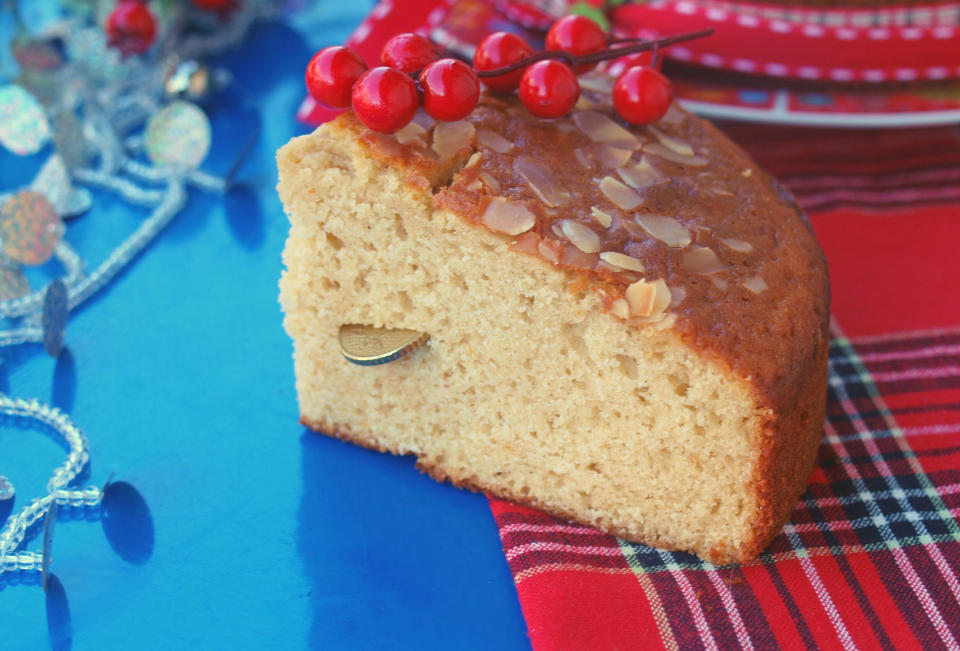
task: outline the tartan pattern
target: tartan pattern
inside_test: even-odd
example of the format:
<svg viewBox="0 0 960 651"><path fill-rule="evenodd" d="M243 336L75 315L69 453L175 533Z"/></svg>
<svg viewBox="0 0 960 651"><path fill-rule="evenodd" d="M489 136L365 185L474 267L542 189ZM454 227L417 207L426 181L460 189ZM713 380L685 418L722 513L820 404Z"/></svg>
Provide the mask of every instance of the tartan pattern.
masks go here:
<svg viewBox="0 0 960 651"><path fill-rule="evenodd" d="M901 647L905 640L892 641L890 621L910 633L911 644L928 648L958 648L960 634L960 448L960 410L949 394L945 400L929 401L927 379L960 380L960 331L851 341L835 326L830 351L830 377L826 431L815 472L791 519L762 556L749 565L718 568L687 553L665 551L624 541L582 526L563 523L542 514L517 507L494 509L506 555L523 600L523 584L532 577L552 571L631 575L644 582L651 602L658 601L664 614L659 631L662 644L684 648L748 648L773 645L824 646L824 622L843 648L863 646ZM879 596L895 595L896 618L877 606ZM791 626L773 616L770 599L789 616ZM883 386L873 379L893 373L900 380ZM761 600L758 585L773 588ZM886 401L890 394L899 398L892 408Z"/></svg>

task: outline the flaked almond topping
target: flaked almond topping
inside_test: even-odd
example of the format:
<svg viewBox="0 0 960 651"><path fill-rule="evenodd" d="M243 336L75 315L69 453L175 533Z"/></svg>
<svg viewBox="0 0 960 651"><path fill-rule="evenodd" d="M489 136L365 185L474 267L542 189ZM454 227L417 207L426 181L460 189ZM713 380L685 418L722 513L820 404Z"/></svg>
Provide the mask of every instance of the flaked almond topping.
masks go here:
<svg viewBox="0 0 960 651"><path fill-rule="evenodd" d="M547 167L527 156L521 154L514 162L515 170L527 183L540 200L550 207L555 207L567 204L570 196L558 182L556 178Z"/></svg>
<svg viewBox="0 0 960 651"><path fill-rule="evenodd" d="M753 246L748 242L733 238L718 238L721 242L732 250L743 253L748 253L753 250Z"/></svg>
<svg viewBox="0 0 960 651"><path fill-rule="evenodd" d="M521 234L511 246L512 250L525 252L535 254L537 253L539 244L541 239L535 232L529 231L528 232Z"/></svg>
<svg viewBox="0 0 960 651"><path fill-rule="evenodd" d="M591 209L591 215L595 221L605 228L610 228L613 221L612 215L594 206Z"/></svg>
<svg viewBox="0 0 960 651"><path fill-rule="evenodd" d="M571 267L585 269L592 269L595 265L598 257L594 254L590 254L582 251L574 245L568 243L563 249L560 259L561 264Z"/></svg>
<svg viewBox="0 0 960 651"><path fill-rule="evenodd" d="M557 239L565 239L566 236L563 232L561 223L558 220L550 224L551 231Z"/></svg>
<svg viewBox="0 0 960 651"><path fill-rule="evenodd" d="M741 176L745 177L746 178L750 178L752 175L752 169L748 168L749 169L746 169L741 172Z"/></svg>
<svg viewBox="0 0 960 651"><path fill-rule="evenodd" d="M719 259L714 251L708 247L700 247L698 246L684 252L681 263L684 269L691 272L701 274L711 274L725 269L724 263Z"/></svg>
<svg viewBox="0 0 960 651"><path fill-rule="evenodd" d="M468 160L464 167L467 168L471 168L477 165L480 161L482 157L482 153L478 151L472 154Z"/></svg>
<svg viewBox="0 0 960 651"><path fill-rule="evenodd" d="M487 147L501 154L509 152L514 147L513 143L507 140L495 132L485 129L479 129L476 134L478 143L482 146Z"/></svg>
<svg viewBox="0 0 960 651"><path fill-rule="evenodd" d="M481 190L484 185L482 181L478 178L477 178L466 186L465 188L467 191L476 192Z"/></svg>
<svg viewBox="0 0 960 651"><path fill-rule="evenodd" d="M575 158L588 170L592 168L591 164L582 149L576 147L573 151Z"/></svg>
<svg viewBox="0 0 960 651"><path fill-rule="evenodd" d="M681 122L685 119L686 115L677 105L676 102L672 102L669 107L666 113L660 118L659 122L670 124L676 124Z"/></svg>
<svg viewBox="0 0 960 651"><path fill-rule="evenodd" d="M481 219L482 223L492 230L501 232L511 235L518 235L531 229L536 223L535 215L524 206L501 197L497 197L491 201Z"/></svg>
<svg viewBox="0 0 960 651"><path fill-rule="evenodd" d="M436 120L429 115L421 108L416 113L412 121L415 122L425 130L428 130L436 124Z"/></svg>
<svg viewBox="0 0 960 651"><path fill-rule="evenodd" d="M605 144L594 144L591 149L593 155L598 162L605 167L612 168L619 168L627 164L633 154L633 150L620 148Z"/></svg>
<svg viewBox="0 0 960 651"><path fill-rule="evenodd" d="M723 188L718 187L710 188L710 192L715 195L722 196L734 196L733 193Z"/></svg>
<svg viewBox="0 0 960 651"><path fill-rule="evenodd" d="M659 143L648 143L643 146L644 152L666 159L679 164L694 167L699 167L704 166L708 163L708 159L698 156L687 156L678 154L674 151Z"/></svg>
<svg viewBox="0 0 960 651"><path fill-rule="evenodd" d="M647 233L670 247L681 248L690 244L692 240L689 230L675 219L667 216L648 214L642 214L635 217L636 221L642 226Z"/></svg>
<svg viewBox="0 0 960 651"><path fill-rule="evenodd" d="M400 144L415 144L421 147L426 147L426 143L424 137L427 133L426 129L417 123L412 121L394 134Z"/></svg>
<svg viewBox="0 0 960 651"><path fill-rule="evenodd" d="M475 135L475 128L472 123L462 120L455 122L439 122L434 129L432 147L441 160L450 159L462 149L471 145Z"/></svg>
<svg viewBox="0 0 960 651"><path fill-rule="evenodd" d="M600 189L606 197L621 209L629 211L643 204L644 199L634 191L619 181L610 176L606 176L600 182Z"/></svg>
<svg viewBox="0 0 960 651"><path fill-rule="evenodd" d="M599 73L580 76L578 81L581 88L587 90L608 94L612 93L614 81L610 75Z"/></svg>
<svg viewBox="0 0 960 651"><path fill-rule="evenodd" d="M600 240L598 235L588 227L574 220L566 219L561 222L562 232L571 243L584 253L594 253L598 251L600 246Z"/></svg>
<svg viewBox="0 0 960 651"><path fill-rule="evenodd" d="M726 292L728 288L728 284L726 280L723 279L716 276L711 277L711 281L720 291Z"/></svg>
<svg viewBox="0 0 960 651"><path fill-rule="evenodd" d="M686 290L682 287L674 287L671 291L671 296L670 307L674 307L679 304L683 302L686 297Z"/></svg>
<svg viewBox="0 0 960 651"><path fill-rule="evenodd" d="M756 276L751 278L750 278L743 282L743 286L750 291L756 294L758 294L768 289L768 285L761 276Z"/></svg>
<svg viewBox="0 0 960 651"><path fill-rule="evenodd" d="M499 194L501 191L501 187L499 183L490 173L482 170L479 174L479 177L487 186L491 188L495 194Z"/></svg>
<svg viewBox="0 0 960 651"><path fill-rule="evenodd" d="M582 111L573 114L573 119L576 124L589 138L595 142L613 144L624 148L636 149L640 141L638 137L630 131L621 126L604 114L594 111Z"/></svg>
<svg viewBox="0 0 960 651"><path fill-rule="evenodd" d="M581 111L593 109L597 107L597 103L592 100L581 94L574 106L574 108Z"/></svg>
<svg viewBox="0 0 960 651"><path fill-rule="evenodd" d="M554 128L562 132L566 133L570 133L580 131L575 125L565 122L561 121L554 124Z"/></svg>
<svg viewBox="0 0 960 651"><path fill-rule="evenodd" d="M614 300L611 306L610 312L616 316L625 320L630 318L630 308L628 302L621 298L619 298Z"/></svg>
<svg viewBox="0 0 960 651"><path fill-rule="evenodd" d="M672 295L671 291L666 283L663 279L658 279L653 283L655 290L655 297L652 311L649 316L657 316L663 313L671 303L672 299Z"/></svg>
<svg viewBox="0 0 960 651"><path fill-rule="evenodd" d="M603 252L599 254L601 260L609 264L622 269L639 272L641 273L645 271L645 267L639 259L617 252Z"/></svg>
<svg viewBox="0 0 960 651"><path fill-rule="evenodd" d="M559 255L554 244L547 240L541 240L538 246L538 251L541 256L555 265L559 263Z"/></svg>
<svg viewBox="0 0 960 651"><path fill-rule="evenodd" d="M617 173L626 184L635 189L643 189L667 181L666 177L662 176L649 162L646 156L643 156L639 162L633 165L622 167L617 169Z"/></svg>
<svg viewBox="0 0 960 651"><path fill-rule="evenodd" d="M653 283L642 280L638 280L627 287L625 294L625 298L629 306L629 311L631 316L639 316L643 317L648 316L652 313L656 294L656 289Z"/></svg>
<svg viewBox="0 0 960 651"><path fill-rule="evenodd" d="M682 156L686 156L691 157L695 155L693 148L686 142L667 134L651 125L648 128L650 132L654 134L658 141L669 149Z"/></svg>

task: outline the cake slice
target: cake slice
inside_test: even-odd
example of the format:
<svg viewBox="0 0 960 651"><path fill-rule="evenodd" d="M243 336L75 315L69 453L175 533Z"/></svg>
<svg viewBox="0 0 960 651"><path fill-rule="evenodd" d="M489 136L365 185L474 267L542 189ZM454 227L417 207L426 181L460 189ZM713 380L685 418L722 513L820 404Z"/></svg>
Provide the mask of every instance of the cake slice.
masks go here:
<svg viewBox="0 0 960 651"><path fill-rule="evenodd" d="M588 80L574 112L554 121L530 116L516 99L487 97L465 121L437 124L424 115L390 137L367 130L349 112L279 150L279 192L291 224L280 291L286 329L292 338L301 421L312 429L377 450L417 455L419 467L434 477L592 526L635 542L689 551L715 563L747 562L759 554L787 520L812 468L825 414L830 286L823 254L793 200L743 152L712 126L675 106L653 126L628 128L615 118L603 89ZM429 332L426 346L382 367L350 364L338 348L338 330L347 323Z"/></svg>

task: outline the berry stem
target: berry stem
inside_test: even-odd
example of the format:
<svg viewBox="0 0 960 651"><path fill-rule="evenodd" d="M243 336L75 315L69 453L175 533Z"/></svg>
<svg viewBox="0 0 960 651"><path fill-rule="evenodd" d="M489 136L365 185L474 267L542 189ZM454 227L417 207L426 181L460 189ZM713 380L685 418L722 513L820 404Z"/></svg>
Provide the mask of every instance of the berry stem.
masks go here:
<svg viewBox="0 0 960 651"><path fill-rule="evenodd" d="M620 47L616 47L586 55L576 56L561 50L546 50L535 53L508 66L491 70L477 71L478 77L483 78L495 77L522 69L536 62L547 59L559 59L564 61L572 67L587 64L592 64L630 54L662 48L677 43L691 40L711 35L714 31L712 28L651 40L645 40ZM616 39L613 43L636 41L639 39Z"/></svg>

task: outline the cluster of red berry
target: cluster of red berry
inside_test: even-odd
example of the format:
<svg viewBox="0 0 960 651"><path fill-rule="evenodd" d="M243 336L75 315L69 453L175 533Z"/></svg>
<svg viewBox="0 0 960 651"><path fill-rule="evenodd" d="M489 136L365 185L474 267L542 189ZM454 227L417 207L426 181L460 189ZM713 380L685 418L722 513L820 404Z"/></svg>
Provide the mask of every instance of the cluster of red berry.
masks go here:
<svg viewBox="0 0 960 651"><path fill-rule="evenodd" d="M108 16L105 28L109 45L117 49L125 56L133 54L142 54L148 50L154 41L157 29L156 20L144 0L118 0L117 4ZM219 13L224 19L234 7L237 0L191 0L197 9Z"/></svg>
<svg viewBox="0 0 960 651"><path fill-rule="evenodd" d="M360 121L373 130L391 134L409 123L422 103L425 112L438 121L454 121L466 117L477 106L481 82L494 92L505 93L517 90L520 100L531 114L544 118L558 118L571 110L579 98L580 86L576 75L592 69L600 61L625 57L624 71L614 83L612 98L615 110L625 121L644 125L658 119L667 111L672 97L672 85L649 60L650 49L707 34L703 32L653 41L630 39L611 41L598 24L585 16L571 15L554 22L546 36L546 50L535 53L528 43L514 33L498 32L487 36L476 49L472 67L457 59L441 58L437 47L425 37L410 33L397 35L388 41L381 52L381 66L369 70L359 55L347 47L333 46L322 49L311 59L305 74L308 91L317 101L332 108L352 108Z"/></svg>

